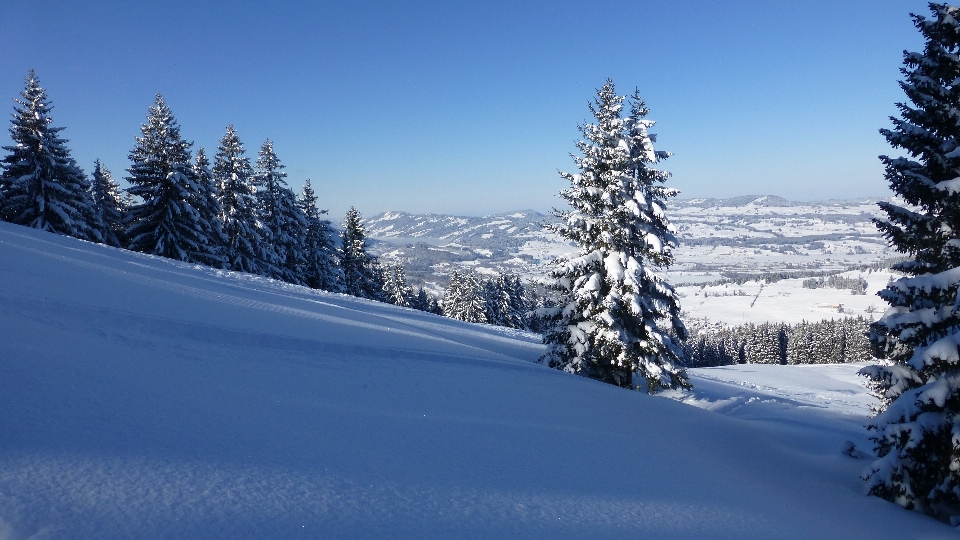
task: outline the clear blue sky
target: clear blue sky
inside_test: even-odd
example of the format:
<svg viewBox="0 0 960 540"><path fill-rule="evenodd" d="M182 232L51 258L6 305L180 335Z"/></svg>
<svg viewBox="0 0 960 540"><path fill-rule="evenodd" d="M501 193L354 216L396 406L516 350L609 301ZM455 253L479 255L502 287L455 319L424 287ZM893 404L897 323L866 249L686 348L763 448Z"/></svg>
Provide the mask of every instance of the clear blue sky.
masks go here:
<svg viewBox="0 0 960 540"><path fill-rule="evenodd" d="M555 195L566 186L556 170L571 170L578 124L590 119L586 104L609 76L623 95L638 87L657 121L658 148L676 154L662 164L684 197L716 197L771 193L802 200L888 195L877 155L891 151L878 133L904 96L897 85L903 49L918 50L922 42L907 13L929 13L925 2L911 0L777 1L401 2L172 1L94 2L38 0L0 3L0 97L10 113L28 70L34 68L53 102L55 125L63 126L74 156L89 173L97 156L119 177L125 176L129 153L155 93L162 93L179 120L184 136L212 154L227 125L233 123L252 158L265 138L272 139L296 189L309 177L335 221L353 204L366 216L388 209L475 215L524 208L546 210L563 202Z"/></svg>

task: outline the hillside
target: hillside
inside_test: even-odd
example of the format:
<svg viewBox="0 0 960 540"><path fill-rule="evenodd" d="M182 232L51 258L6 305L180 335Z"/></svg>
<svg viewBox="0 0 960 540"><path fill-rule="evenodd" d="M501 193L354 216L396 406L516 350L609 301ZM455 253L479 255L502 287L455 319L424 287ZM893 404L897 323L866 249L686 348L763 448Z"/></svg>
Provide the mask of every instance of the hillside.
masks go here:
<svg viewBox="0 0 960 540"><path fill-rule="evenodd" d="M0 223L0 461L0 539L486 538L713 538L746 539L954 538L955 532L946 526L864 494L857 476L865 461L840 454L844 439L862 443L863 408L849 365L839 380L820 371L743 370L697 371L698 394L673 396L698 406L627 391L534 365L541 349L536 336L463 323L397 307L287 285L262 278L182 264ZM792 379L790 391L776 390Z"/></svg>

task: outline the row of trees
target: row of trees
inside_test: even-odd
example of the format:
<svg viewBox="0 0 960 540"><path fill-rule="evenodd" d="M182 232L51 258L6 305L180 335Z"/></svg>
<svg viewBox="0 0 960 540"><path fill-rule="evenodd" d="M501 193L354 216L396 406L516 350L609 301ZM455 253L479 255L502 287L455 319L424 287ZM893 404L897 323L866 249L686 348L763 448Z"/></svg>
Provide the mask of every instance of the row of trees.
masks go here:
<svg viewBox="0 0 960 540"><path fill-rule="evenodd" d="M849 289L853 295L865 295L868 285L867 281L860 276L847 278L839 275L831 275L824 279L823 277L806 279L802 283L803 288L813 289L824 288Z"/></svg>
<svg viewBox="0 0 960 540"><path fill-rule="evenodd" d="M0 178L0 220L177 260L266 276L292 283L379 300L387 300L386 281L376 258L368 253L359 211L351 207L345 218L340 238L317 204L318 198L308 179L298 197L286 183L286 174L270 140L264 141L253 163L233 126L228 127L211 162L202 147L192 156L190 143L183 139L174 114L158 94L130 154L129 188L124 191L98 159L89 180L71 156L59 128L52 126L51 105L34 72L29 73L9 130L15 145L7 146Z"/></svg>
<svg viewBox="0 0 960 540"><path fill-rule="evenodd" d="M490 324L513 328L528 328L528 319L529 303L525 289L517 275L499 274L495 278L485 280L472 272L462 274L458 271L454 271L442 299L442 312L445 316L464 321Z"/></svg>
<svg viewBox="0 0 960 540"><path fill-rule="evenodd" d="M369 251L360 213L353 207L347 212L339 236L317 205L318 198L308 179L298 197L289 188L283 166L270 139L264 142L252 163L233 125L227 127L211 163L202 147L192 156L191 143L184 140L174 114L158 94L130 154L129 189L122 190L107 168L97 160L90 180L75 162L50 115L52 107L34 72L29 72L10 130L15 145L7 146L0 183L0 220L181 261L266 276L292 283L420 309L463 320L520 328L524 327L525 293L518 276L501 276L484 282L473 275L454 274L442 304L421 288L415 293L407 284L402 265L383 267Z"/></svg>
<svg viewBox="0 0 960 540"><path fill-rule="evenodd" d="M683 364L687 367L710 367L737 364L801 364L838 363L868 361L872 358L868 336L870 321L860 316L815 322L803 322L793 325L778 323L745 324L731 328L710 326L699 321L688 321L692 336L684 342L684 357Z"/></svg>

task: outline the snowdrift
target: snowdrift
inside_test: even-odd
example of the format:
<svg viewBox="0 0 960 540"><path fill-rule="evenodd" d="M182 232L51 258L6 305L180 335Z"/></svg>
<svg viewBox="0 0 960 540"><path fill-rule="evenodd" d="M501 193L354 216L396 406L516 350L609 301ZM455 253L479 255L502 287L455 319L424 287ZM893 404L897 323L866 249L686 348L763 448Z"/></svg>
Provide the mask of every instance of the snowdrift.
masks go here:
<svg viewBox="0 0 960 540"><path fill-rule="evenodd" d="M947 526L865 495L857 474L866 462L840 454L844 434L805 424L727 415L671 400L643 395L557 372L532 363L542 352L536 336L463 323L410 310L136 254L0 222L0 539L306 538L531 538L819 538L953 538L957 534ZM708 399L721 401L722 385L714 379Z"/></svg>

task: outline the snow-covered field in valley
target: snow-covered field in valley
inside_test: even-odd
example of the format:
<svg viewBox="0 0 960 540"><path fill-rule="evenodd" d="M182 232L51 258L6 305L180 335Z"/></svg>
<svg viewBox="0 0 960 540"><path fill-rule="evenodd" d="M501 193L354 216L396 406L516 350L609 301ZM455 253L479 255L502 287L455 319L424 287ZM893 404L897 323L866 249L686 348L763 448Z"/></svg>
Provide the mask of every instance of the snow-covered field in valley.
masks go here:
<svg viewBox="0 0 960 540"><path fill-rule="evenodd" d="M0 222L0 539L306 538L347 539L549 538L756 539L954 538L957 532L940 523L865 494L858 475L867 461L842 454L845 440L866 447L862 425L871 403L855 377L856 366L745 366L692 370L693 392L653 397L565 374L533 363L542 351L535 335L453 321L416 311L140 255Z"/></svg>

